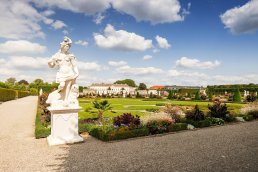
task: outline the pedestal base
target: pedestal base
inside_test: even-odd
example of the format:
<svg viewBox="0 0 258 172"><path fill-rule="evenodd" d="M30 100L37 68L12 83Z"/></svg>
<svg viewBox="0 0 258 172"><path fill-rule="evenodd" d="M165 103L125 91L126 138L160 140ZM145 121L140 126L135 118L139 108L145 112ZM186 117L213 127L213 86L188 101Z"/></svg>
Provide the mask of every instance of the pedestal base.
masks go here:
<svg viewBox="0 0 258 172"><path fill-rule="evenodd" d="M56 108L50 107L48 108L51 113L51 135L47 137L48 144L51 146L54 145L66 144L70 144L79 142L83 142L83 138L79 136L78 131L78 111L82 108L78 107L68 107Z"/></svg>

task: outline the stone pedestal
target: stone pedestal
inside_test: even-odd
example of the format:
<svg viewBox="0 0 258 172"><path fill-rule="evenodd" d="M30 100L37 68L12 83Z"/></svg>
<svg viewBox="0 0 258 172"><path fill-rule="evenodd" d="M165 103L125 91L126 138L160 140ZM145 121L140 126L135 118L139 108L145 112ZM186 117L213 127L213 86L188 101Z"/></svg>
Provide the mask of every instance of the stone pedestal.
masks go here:
<svg viewBox="0 0 258 172"><path fill-rule="evenodd" d="M83 142L83 138L79 136L78 129L78 111L81 110L81 107L57 107L59 108L48 107L48 109L51 113L51 135L47 137L48 144L51 146L53 145L68 144L79 142Z"/></svg>

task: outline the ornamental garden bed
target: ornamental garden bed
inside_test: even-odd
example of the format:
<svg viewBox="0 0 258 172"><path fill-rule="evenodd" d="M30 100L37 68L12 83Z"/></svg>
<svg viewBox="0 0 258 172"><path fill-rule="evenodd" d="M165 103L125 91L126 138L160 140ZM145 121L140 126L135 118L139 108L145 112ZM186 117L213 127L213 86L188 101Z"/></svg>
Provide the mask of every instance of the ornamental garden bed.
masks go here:
<svg viewBox="0 0 258 172"><path fill-rule="evenodd" d="M167 104L156 112L147 112L143 115L139 116L137 114L117 112L115 116L109 116L105 115L106 112L111 111L109 107L111 105L106 101L105 103L96 101L94 103L94 111L100 115L97 117L85 118L84 116L80 116L79 123L79 133L87 132L92 136L103 141L109 141L126 139L130 138L146 136L192 129L197 128L202 128L212 126L217 126L239 121L251 121L258 118L258 104L256 103L250 104L242 108L237 115L229 112L226 104L222 104L221 102L214 102L214 104L208 106L209 111L205 113L197 106L194 107L184 108L175 105ZM40 97L39 107L36 120L35 138L42 138L47 137L50 133L50 114L46 109L45 101L48 95L44 95ZM105 108L101 107L103 104Z"/></svg>

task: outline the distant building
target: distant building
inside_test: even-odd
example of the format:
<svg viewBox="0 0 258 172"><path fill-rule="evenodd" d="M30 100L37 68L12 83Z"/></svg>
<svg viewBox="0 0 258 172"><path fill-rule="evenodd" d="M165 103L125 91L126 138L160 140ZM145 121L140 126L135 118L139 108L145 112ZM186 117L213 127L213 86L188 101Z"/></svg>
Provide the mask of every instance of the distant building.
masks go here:
<svg viewBox="0 0 258 172"><path fill-rule="evenodd" d="M167 96L168 95L167 91L163 90L165 89L165 86L153 86L149 88L148 91L148 95L152 95L151 94L153 95L162 96Z"/></svg>
<svg viewBox="0 0 258 172"><path fill-rule="evenodd" d="M95 92L95 94L104 95L123 95L125 96L131 94L131 95L135 95L135 90L136 88L128 86L127 84L93 84L87 88L90 90L94 90Z"/></svg>
<svg viewBox="0 0 258 172"><path fill-rule="evenodd" d="M181 86L173 85L171 86L165 86L165 89L172 90L187 89L202 89L205 87L195 86Z"/></svg>

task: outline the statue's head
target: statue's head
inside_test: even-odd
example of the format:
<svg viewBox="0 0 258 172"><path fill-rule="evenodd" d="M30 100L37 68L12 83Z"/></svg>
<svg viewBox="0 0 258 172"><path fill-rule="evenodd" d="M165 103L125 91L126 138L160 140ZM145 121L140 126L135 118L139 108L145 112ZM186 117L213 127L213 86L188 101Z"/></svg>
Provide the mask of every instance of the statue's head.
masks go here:
<svg viewBox="0 0 258 172"><path fill-rule="evenodd" d="M62 52L68 52L69 48L70 49L72 42L72 40L66 36L65 35L64 39L60 44L60 48Z"/></svg>

